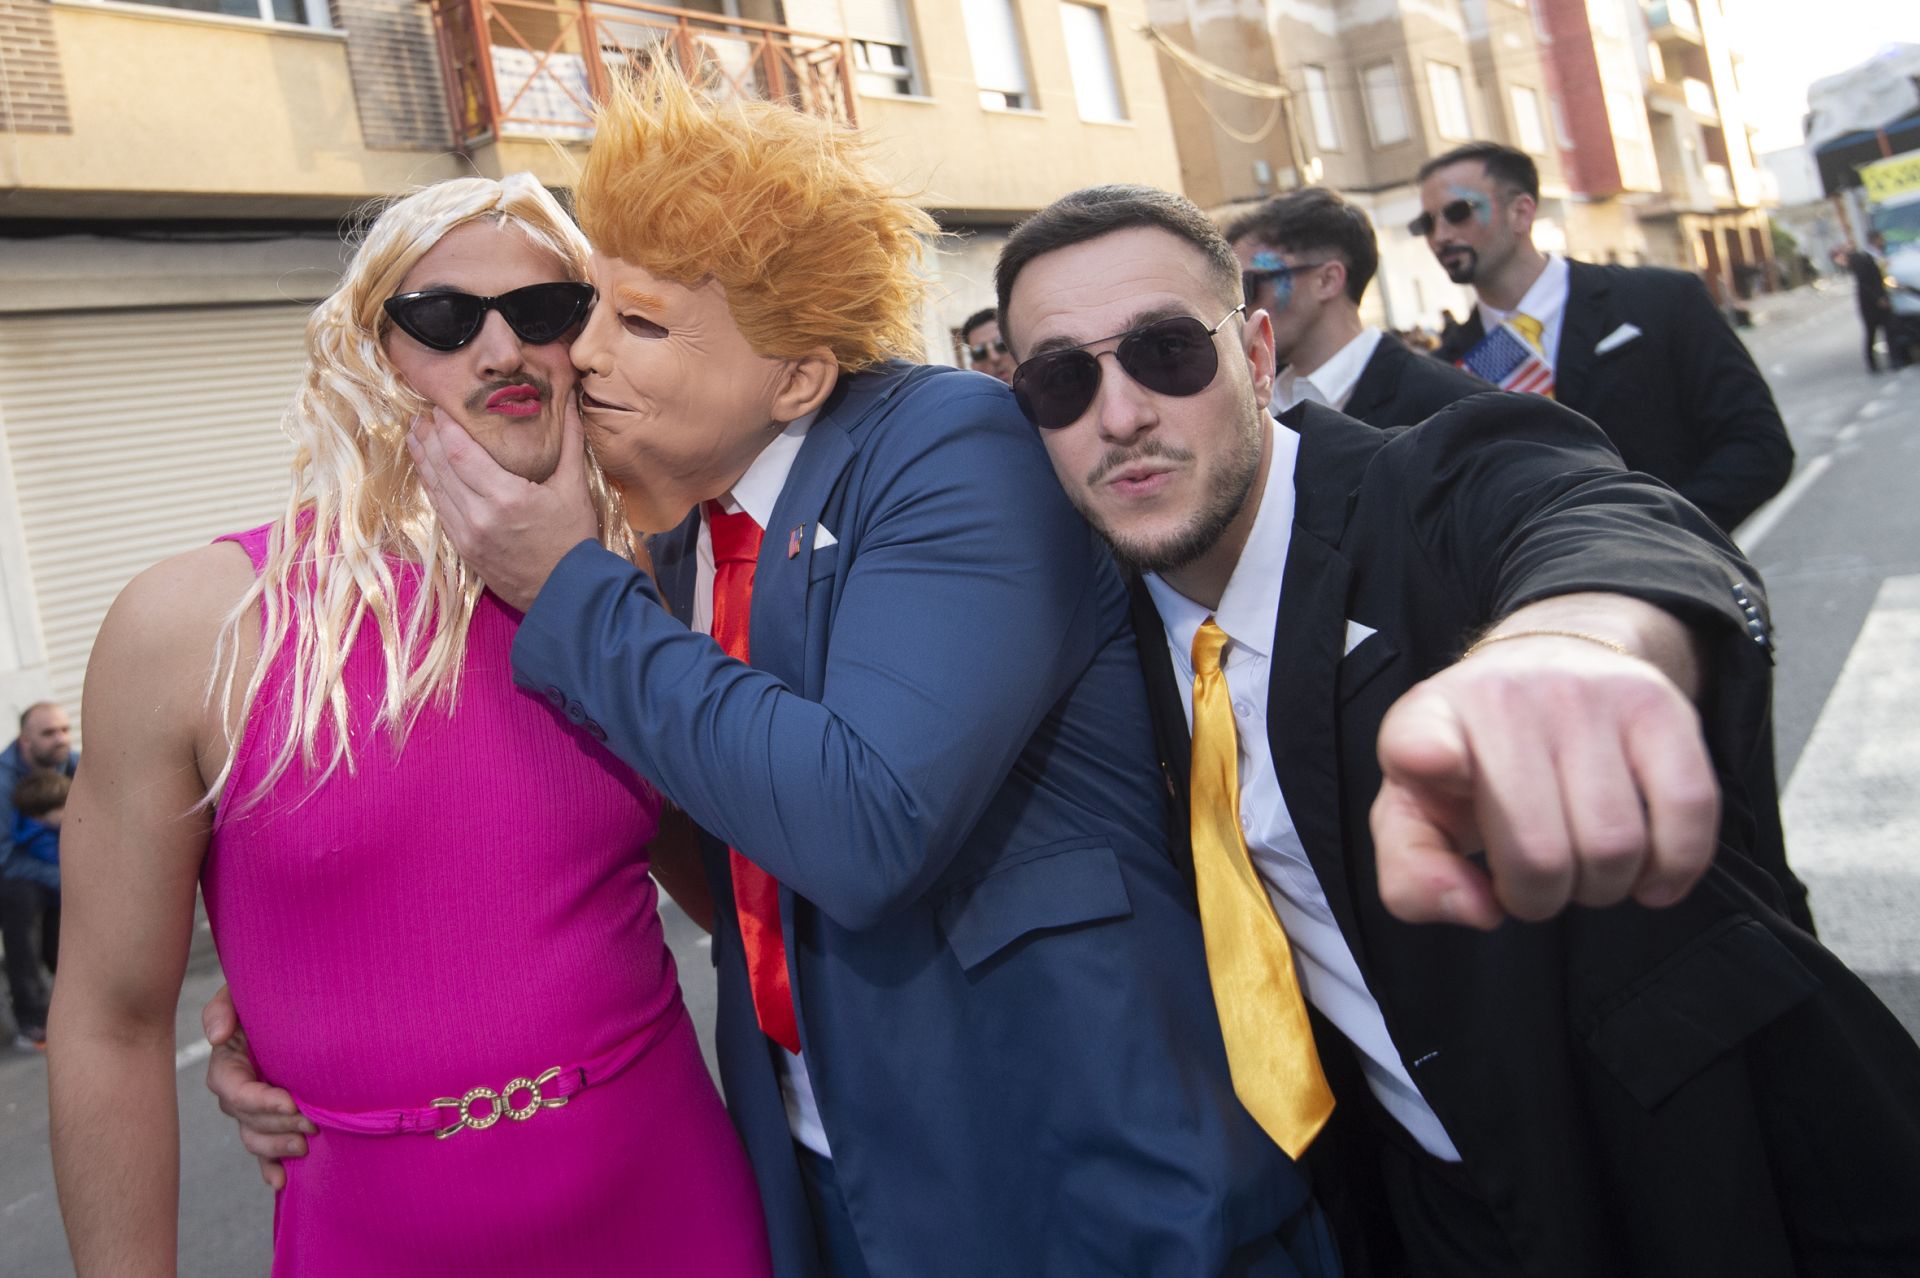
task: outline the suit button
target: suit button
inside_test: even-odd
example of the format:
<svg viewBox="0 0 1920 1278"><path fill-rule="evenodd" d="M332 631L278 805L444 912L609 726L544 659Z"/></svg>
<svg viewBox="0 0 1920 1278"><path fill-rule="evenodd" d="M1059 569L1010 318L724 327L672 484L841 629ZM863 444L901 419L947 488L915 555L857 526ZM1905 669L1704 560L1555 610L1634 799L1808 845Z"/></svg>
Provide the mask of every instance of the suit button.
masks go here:
<svg viewBox="0 0 1920 1278"><path fill-rule="evenodd" d="M550 685L544 689L544 696L549 705L557 709L564 705L565 699L564 695L558 687Z"/></svg>
<svg viewBox="0 0 1920 1278"><path fill-rule="evenodd" d="M589 719L583 724L584 731L597 742L605 743L607 739L607 734L603 727L595 721Z"/></svg>
<svg viewBox="0 0 1920 1278"><path fill-rule="evenodd" d="M576 725L582 725L588 720L583 706L577 701L570 700L565 704L564 711L565 717L572 723Z"/></svg>

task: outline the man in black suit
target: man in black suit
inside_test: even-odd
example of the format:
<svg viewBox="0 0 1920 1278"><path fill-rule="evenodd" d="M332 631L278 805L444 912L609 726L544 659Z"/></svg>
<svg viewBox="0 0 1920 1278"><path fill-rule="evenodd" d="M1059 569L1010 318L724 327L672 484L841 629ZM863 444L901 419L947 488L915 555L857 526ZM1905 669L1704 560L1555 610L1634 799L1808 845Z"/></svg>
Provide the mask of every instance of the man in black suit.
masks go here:
<svg viewBox="0 0 1920 1278"><path fill-rule="evenodd" d="M1279 373L1271 409L1278 414L1307 399L1334 407L1359 420L1381 427L1413 425L1457 399L1491 388L1474 375L1413 353L1397 338L1362 322L1358 306L1378 267L1378 251L1373 226L1365 212L1328 189L1314 187L1272 199L1232 219L1224 231L1242 268L1247 305L1269 313Z"/></svg>
<svg viewBox="0 0 1920 1278"><path fill-rule="evenodd" d="M1611 438L1630 468L1651 474L1676 490L1728 532L1786 484L1794 454L1769 388L1752 359L1696 278L1680 272L1648 267L1601 266L1541 253L1531 241L1539 190L1537 167L1523 152L1493 143L1476 141L1430 160L1419 171L1422 212L1409 229L1424 238L1453 281L1474 286L1480 304L1437 354L1450 363L1462 359L1490 328L1506 321L1527 332L1553 369L1554 398L1593 420Z"/></svg>
<svg viewBox="0 0 1920 1278"><path fill-rule="evenodd" d="M996 273L1004 332L1020 362L1012 384L1069 495L1138 575L1134 614L1164 762L1188 844L1174 855L1194 881L1235 1089L1278 1141L1291 1132L1339 1229L1349 1272L1428 1278L1674 1278L1911 1273L1920 1238L1909 1186L1920 1182L1920 1050L1855 977L1762 900L1766 884L1740 850L1773 795L1748 792L1771 670L1766 604L1747 564L1699 510L1622 463L1592 423L1539 397L1489 393L1461 400L1412 430L1377 431L1312 402L1269 417L1273 354L1266 314L1239 319L1238 262L1191 203L1147 187L1100 187L1065 197L1014 231Z"/></svg>
<svg viewBox="0 0 1920 1278"><path fill-rule="evenodd" d="M1892 309L1884 278L1884 268L1878 254L1884 251L1884 238L1876 232L1869 236L1869 250L1858 248L1835 250L1835 258L1855 279L1857 305L1865 333L1864 353L1869 373L1880 372L1875 347L1877 334L1885 334L1893 366L1897 369L1905 365L1904 351L1893 331L1891 321Z"/></svg>

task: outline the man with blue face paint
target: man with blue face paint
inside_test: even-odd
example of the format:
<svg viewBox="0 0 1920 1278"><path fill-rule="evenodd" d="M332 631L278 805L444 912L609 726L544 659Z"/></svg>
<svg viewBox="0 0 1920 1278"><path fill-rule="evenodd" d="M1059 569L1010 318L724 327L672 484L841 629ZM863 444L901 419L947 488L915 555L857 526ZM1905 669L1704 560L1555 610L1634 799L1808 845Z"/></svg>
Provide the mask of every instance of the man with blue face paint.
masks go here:
<svg viewBox="0 0 1920 1278"><path fill-rule="evenodd" d="M1488 334L1505 327L1523 334L1551 369L1548 394L1594 421L1614 443L1629 467L1661 479L1729 533L1787 482L1795 454L1763 375L1696 277L1663 268L1590 264L1543 252L1532 241L1540 188L1537 167L1523 152L1492 142L1474 142L1431 159L1418 170L1421 213L1410 224L1454 282L1473 286L1479 304L1437 353L1450 364L1463 358Z"/></svg>
<svg viewBox="0 0 1920 1278"><path fill-rule="evenodd" d="M1232 220L1225 232L1242 267L1248 307L1267 311L1273 328L1276 362L1283 368L1276 380L1271 408L1277 415L1310 398L1376 427L1416 424L1452 402L1490 387L1473 375L1415 354L1396 338L1362 322L1358 305L1378 266L1378 252L1373 227L1365 212L1330 190L1310 187L1266 202Z"/></svg>

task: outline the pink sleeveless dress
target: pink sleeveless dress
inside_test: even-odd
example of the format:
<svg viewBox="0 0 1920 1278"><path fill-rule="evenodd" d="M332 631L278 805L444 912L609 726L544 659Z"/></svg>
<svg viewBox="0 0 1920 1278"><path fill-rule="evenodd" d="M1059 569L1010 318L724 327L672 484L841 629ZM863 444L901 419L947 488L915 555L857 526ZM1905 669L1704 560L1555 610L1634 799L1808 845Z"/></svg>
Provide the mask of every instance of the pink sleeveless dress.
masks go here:
<svg viewBox="0 0 1920 1278"><path fill-rule="evenodd" d="M654 832L661 800L627 768L510 679L509 652L519 616L486 594L474 614L456 708L429 704L399 754L370 728L384 679L379 634L369 619L345 667L357 771L339 770L316 788L296 764L253 806L245 807L286 730L291 647L266 655L270 672L244 730L201 880L216 945L259 1070L321 1124L276 1201L273 1274L485 1278L534 1275L760 1276L771 1268L751 1170L704 1067L659 924L644 846ZM233 536L261 570L268 529ZM405 603L419 575L392 564Z"/></svg>

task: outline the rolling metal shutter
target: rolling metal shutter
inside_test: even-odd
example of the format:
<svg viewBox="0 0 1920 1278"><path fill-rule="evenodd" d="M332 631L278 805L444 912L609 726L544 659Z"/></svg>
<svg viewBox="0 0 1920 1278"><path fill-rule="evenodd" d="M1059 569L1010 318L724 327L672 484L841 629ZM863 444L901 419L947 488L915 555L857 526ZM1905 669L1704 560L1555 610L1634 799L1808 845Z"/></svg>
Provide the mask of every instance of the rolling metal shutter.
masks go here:
<svg viewBox="0 0 1920 1278"><path fill-rule="evenodd" d="M96 631L114 597L136 573L161 559L270 519L284 500L292 449L279 426L304 368L304 325L311 306L275 304L52 313L0 317L0 406L24 528L30 575L56 697L78 714L83 675Z"/></svg>

